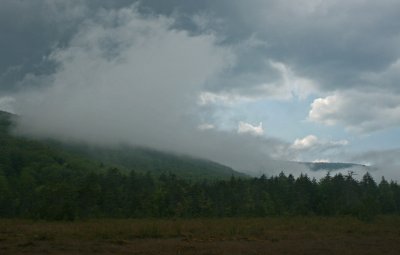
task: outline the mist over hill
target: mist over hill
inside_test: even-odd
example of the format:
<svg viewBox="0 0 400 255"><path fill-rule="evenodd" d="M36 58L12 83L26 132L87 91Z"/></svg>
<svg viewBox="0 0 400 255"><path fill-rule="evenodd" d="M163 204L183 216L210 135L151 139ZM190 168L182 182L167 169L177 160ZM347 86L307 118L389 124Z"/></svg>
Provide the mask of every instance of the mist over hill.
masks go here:
<svg viewBox="0 0 400 255"><path fill-rule="evenodd" d="M259 177L263 174L269 176L277 175L282 172L296 176L303 174L307 174L312 177L321 178L329 172L346 174L351 172L360 177L367 172L373 172L374 168L352 163L300 162L266 159L266 162L254 160L243 165L241 169L232 169L231 167L206 159L201 159L188 155L174 153L156 150L151 148L147 148L127 145L101 146L75 142L67 143L58 141L51 139L34 139L12 135L14 123L18 116L4 111L0 111L0 129L5 140L2 147L5 148L17 140L22 146L26 143L33 144L48 149L48 152L43 151L43 154L49 153L49 155L55 152L83 159L96 165L97 169L99 165L119 168L128 171L133 170L144 173L149 172L158 175L164 173L172 173L183 178L198 180L205 179L226 179L232 176L245 178L249 176ZM21 153L29 152L32 148L22 148Z"/></svg>
<svg viewBox="0 0 400 255"><path fill-rule="evenodd" d="M79 143L63 143L53 140L40 140L12 135L13 118L14 120L19 117L17 116L0 110L0 130L2 161L0 161L0 166L8 171L13 171L12 165L19 165L17 171L21 170L25 167L31 167L36 165L38 161L45 161L40 167L49 167L55 163L60 166L70 164L69 160L74 161L82 161L84 166L89 164L93 171L102 171L101 168L116 167L128 172L132 170L143 173L149 172L155 175L169 173L177 175L183 178L194 180L212 179L227 179L232 176L241 177L246 177L246 175L238 172L229 167L207 160L199 159L183 155L178 155L145 148L141 148L129 146L119 146L105 147L95 146ZM49 161L41 160L49 157Z"/></svg>
<svg viewBox="0 0 400 255"><path fill-rule="evenodd" d="M364 165L352 163L328 162L309 162L287 161L270 161L263 167L262 163L256 165L255 170L247 171L248 174L255 177L263 175L270 176L274 176L280 174L281 172L287 174L291 174L295 176L298 176L302 174L306 174L311 177L318 179L322 178L328 174L333 174L331 175L340 174L347 175L350 173L355 176L356 179L358 179L368 172L374 175L376 170L372 167L369 167ZM381 176L375 176L375 178L379 178Z"/></svg>

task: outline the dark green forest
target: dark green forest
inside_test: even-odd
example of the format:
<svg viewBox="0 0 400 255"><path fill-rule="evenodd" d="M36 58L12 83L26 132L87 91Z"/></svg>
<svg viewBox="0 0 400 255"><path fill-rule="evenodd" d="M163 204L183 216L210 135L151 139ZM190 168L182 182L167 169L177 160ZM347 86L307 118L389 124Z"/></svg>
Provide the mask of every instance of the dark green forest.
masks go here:
<svg viewBox="0 0 400 255"><path fill-rule="evenodd" d="M25 169L18 173L8 174L3 172L0 176L0 216L56 220L67 220L103 217L111 218L164 217L254 217L281 215L319 215L328 216L351 215L368 220L379 214L398 214L400 206L400 189L399 184L382 179L378 185L368 173L359 181L354 180L350 175L344 176L340 174L333 176L328 175L319 181L303 175L296 178L282 174L268 178L264 177L247 179L233 177L229 180L209 181L192 181L181 179L171 174L165 174L155 177L150 174L142 174L132 171L128 174L123 173L115 167L102 172L75 170L71 167L53 166L39 169Z"/></svg>
<svg viewBox="0 0 400 255"><path fill-rule="evenodd" d="M347 175L338 174L332 176L328 174L320 180L312 179L302 174L298 178L282 173L278 176L253 178L241 175L226 167L211 162L147 151L125 153L120 156L115 152L111 154L103 152L95 157L88 157L90 153L74 150L48 143L10 135L8 130L11 124L12 115L1 113L0 124L0 218L24 218L54 220L68 220L94 218L201 217L257 217L281 215L316 215L327 216L352 215L364 220L370 220L379 214L400 214L400 186L395 182L382 179L377 183L368 173L359 180L354 179L351 173ZM179 174L186 171L193 174L187 175ZM133 159L128 155L136 155Z"/></svg>

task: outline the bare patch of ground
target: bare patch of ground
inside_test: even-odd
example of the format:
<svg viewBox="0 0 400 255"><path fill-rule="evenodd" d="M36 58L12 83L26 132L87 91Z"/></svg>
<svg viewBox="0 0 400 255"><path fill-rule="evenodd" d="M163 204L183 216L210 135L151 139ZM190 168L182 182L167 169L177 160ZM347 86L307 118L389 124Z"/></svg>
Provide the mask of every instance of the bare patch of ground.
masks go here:
<svg viewBox="0 0 400 255"><path fill-rule="evenodd" d="M400 254L400 216L392 217L380 217L371 223L365 223L353 218L330 218L308 217L247 219L199 219L177 220L98 220L78 222L39 222L19 220L0 220L0 254L158 254L162 255L177 254L227 254L231 255L240 254L390 254Z"/></svg>

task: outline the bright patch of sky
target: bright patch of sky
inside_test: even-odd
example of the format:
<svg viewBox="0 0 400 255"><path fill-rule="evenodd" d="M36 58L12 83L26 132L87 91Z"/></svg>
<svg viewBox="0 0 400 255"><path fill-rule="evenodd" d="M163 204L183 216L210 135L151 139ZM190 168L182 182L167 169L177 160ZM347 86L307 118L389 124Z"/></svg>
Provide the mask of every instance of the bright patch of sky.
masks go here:
<svg viewBox="0 0 400 255"><path fill-rule="evenodd" d="M219 126L225 129L233 128L237 126L237 122L241 120L250 123L256 123L263 122L266 129L265 136L270 136L279 138L288 141L293 141L297 138L302 137L310 133L322 137L333 139L341 139L350 135L343 130L343 129L331 126L327 127L308 121L307 117L310 105L313 100L311 97L304 100L295 99L291 100L258 100L251 102L247 102L235 104L221 110L216 116Z"/></svg>

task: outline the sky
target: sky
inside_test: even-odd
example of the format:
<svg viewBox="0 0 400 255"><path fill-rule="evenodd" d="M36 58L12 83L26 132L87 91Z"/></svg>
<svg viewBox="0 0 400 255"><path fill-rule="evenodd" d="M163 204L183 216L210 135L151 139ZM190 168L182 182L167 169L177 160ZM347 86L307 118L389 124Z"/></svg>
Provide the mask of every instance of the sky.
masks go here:
<svg viewBox="0 0 400 255"><path fill-rule="evenodd" d="M37 138L51 138L69 142L81 142L104 146L115 146L122 143L148 147L201 157L223 163L242 171L274 173L283 170L292 171L292 167L284 162L349 162L370 165L375 177L385 176L390 179L400 179L400 40L400 2L392 0L300 0L295 2L287 0L175 0L117 1L95 0L90 1L72 0L2 0L0 8L0 109L21 115L15 133Z"/></svg>

